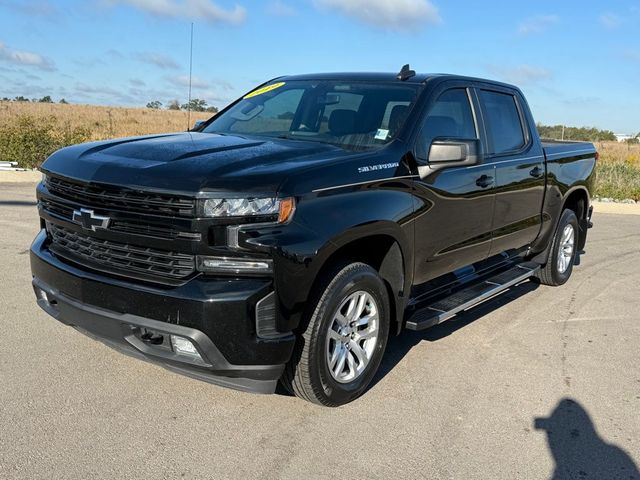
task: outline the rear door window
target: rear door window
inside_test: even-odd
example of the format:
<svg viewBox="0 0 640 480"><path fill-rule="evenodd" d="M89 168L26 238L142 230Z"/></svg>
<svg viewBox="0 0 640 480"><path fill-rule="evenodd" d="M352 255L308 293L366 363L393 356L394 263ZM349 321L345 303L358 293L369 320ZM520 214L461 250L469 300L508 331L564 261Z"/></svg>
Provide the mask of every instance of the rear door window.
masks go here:
<svg viewBox="0 0 640 480"><path fill-rule="evenodd" d="M518 108L516 97L511 94L485 90L480 90L479 95L485 117L485 123L492 153L498 155L516 151L524 147L526 140L521 118Z"/></svg>

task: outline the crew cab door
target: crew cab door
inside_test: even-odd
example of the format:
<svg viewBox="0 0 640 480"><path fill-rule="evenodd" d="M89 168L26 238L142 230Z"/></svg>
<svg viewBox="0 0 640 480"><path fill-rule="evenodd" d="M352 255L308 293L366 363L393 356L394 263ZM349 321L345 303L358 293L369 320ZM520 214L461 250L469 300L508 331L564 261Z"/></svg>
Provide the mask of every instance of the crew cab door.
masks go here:
<svg viewBox="0 0 640 480"><path fill-rule="evenodd" d="M484 143L480 138L479 119L477 115L478 108L467 85L456 82L449 82L430 95L416 142L415 155L419 164L419 177L414 182L417 201L415 225L415 255L414 284L418 285L439 276L484 259L488 256L491 240L491 232L494 204L494 165L484 165L480 159ZM440 162L435 158L429 158L434 143L453 142L458 140L477 144L477 162L463 164Z"/></svg>
<svg viewBox="0 0 640 480"><path fill-rule="evenodd" d="M486 165L495 167L495 206L492 224L492 238L490 256L506 251L515 254L528 246L538 235L541 225L541 213L545 183L545 170L544 155L538 137L528 127L533 124L523 98L517 91L492 85L486 88L478 88L476 91L480 106L487 140Z"/></svg>

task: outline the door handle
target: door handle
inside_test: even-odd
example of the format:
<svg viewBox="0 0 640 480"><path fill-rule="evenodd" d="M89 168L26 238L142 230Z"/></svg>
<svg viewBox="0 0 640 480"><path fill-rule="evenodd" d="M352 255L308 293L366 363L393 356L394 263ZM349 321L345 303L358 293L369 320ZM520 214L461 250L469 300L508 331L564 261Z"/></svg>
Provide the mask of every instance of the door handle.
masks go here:
<svg viewBox="0 0 640 480"><path fill-rule="evenodd" d="M494 179L493 176L489 176L483 174L483 175L479 177L476 181L476 185L482 188L486 188L494 183Z"/></svg>
<svg viewBox="0 0 640 480"><path fill-rule="evenodd" d="M543 176L544 172L539 166L537 166L534 168L529 172L531 176L535 178L539 178Z"/></svg>

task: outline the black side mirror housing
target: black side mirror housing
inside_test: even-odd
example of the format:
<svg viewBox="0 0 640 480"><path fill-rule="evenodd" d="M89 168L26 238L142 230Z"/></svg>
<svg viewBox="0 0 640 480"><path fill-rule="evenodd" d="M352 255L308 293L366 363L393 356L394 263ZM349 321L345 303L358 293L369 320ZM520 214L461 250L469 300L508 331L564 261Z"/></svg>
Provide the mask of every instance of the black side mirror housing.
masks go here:
<svg viewBox="0 0 640 480"><path fill-rule="evenodd" d="M194 125L192 129L190 130L194 131L198 131L200 128L205 122L204 120L198 120L194 122Z"/></svg>
<svg viewBox="0 0 640 480"><path fill-rule="evenodd" d="M423 177L434 171L449 167L477 165L480 161L480 144L478 139L458 139L436 138L431 143L426 164L418 167L420 176Z"/></svg>

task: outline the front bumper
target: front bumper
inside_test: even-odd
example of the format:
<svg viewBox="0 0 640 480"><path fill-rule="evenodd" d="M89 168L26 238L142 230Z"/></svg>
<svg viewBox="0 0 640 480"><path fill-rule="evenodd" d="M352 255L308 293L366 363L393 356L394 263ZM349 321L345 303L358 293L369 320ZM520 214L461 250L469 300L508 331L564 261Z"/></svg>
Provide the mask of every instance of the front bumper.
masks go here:
<svg viewBox="0 0 640 480"><path fill-rule="evenodd" d="M223 279L197 278L180 287L170 288L130 283L83 269L63 262L50 253L46 247L46 234L42 231L31 246L31 264L34 288L39 306L56 319L126 354L159 364L171 370L202 380L232 388L259 393L272 393L293 350L294 336L285 332L276 338L260 339L256 332L254 306L271 291L270 281L265 279ZM168 339L170 335L176 335L191 340L201 357L198 361L173 352ZM165 338L160 342L147 342L142 335L149 330Z"/></svg>

